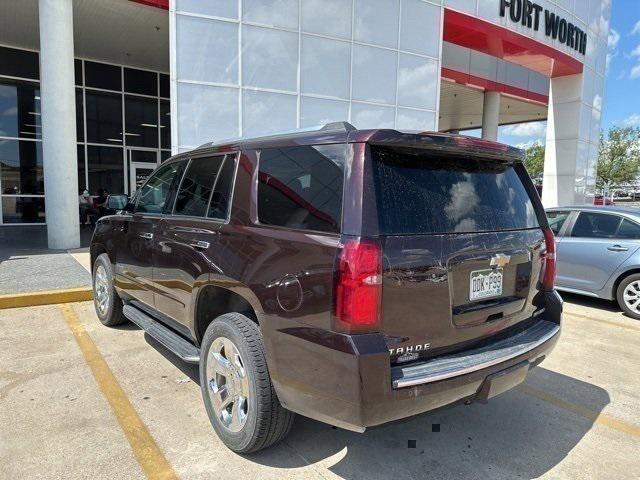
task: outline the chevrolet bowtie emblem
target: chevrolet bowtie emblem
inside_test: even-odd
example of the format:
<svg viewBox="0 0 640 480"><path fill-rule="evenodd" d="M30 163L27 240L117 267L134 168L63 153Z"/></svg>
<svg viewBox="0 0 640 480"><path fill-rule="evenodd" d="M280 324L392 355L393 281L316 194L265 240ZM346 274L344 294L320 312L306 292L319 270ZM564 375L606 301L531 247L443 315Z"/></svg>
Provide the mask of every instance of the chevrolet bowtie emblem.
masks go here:
<svg viewBox="0 0 640 480"><path fill-rule="evenodd" d="M512 258L508 255L501 254L497 254L491 258L491 266L493 267L497 267L502 268L509 264Z"/></svg>

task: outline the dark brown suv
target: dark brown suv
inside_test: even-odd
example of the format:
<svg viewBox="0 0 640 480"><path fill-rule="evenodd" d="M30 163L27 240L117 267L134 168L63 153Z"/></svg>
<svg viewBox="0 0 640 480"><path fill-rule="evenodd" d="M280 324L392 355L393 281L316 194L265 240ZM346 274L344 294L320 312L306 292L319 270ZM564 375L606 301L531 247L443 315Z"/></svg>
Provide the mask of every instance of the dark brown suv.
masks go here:
<svg viewBox="0 0 640 480"><path fill-rule="evenodd" d="M294 412L353 431L363 432L366 428L460 402L484 401L522 382L530 369L544 359L559 338L562 301L553 286L555 273L555 242L536 192L521 163L520 151L496 143L437 133L405 133L393 130L356 130L348 124L331 124L320 130L207 145L167 160L142 186L123 211L98 221L91 247L95 301L98 317L107 326L129 319L185 361L199 363L202 394L211 423L225 444L236 452L253 452L283 439L292 426Z"/></svg>

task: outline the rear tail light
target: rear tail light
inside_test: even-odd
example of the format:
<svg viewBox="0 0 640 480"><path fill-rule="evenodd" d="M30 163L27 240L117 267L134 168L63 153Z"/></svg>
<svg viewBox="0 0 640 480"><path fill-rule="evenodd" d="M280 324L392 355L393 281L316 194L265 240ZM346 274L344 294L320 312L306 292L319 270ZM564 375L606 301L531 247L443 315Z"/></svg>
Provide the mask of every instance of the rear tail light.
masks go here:
<svg viewBox="0 0 640 480"><path fill-rule="evenodd" d="M543 230L545 239L546 250L543 256L542 282L542 286L545 291L553 290L556 276L557 265L556 262L556 246L555 237L551 229L547 227Z"/></svg>
<svg viewBox="0 0 640 480"><path fill-rule="evenodd" d="M379 243L369 240L350 239L346 241L336 260L335 277L333 322L335 330L347 333L367 332L373 330L379 325L381 318L382 284L382 249Z"/></svg>

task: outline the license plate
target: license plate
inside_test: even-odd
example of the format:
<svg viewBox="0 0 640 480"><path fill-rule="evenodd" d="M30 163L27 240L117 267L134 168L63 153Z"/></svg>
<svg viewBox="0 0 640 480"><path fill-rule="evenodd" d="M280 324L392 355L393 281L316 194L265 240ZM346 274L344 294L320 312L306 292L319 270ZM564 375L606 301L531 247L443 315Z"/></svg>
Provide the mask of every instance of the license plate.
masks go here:
<svg viewBox="0 0 640 480"><path fill-rule="evenodd" d="M500 267L496 269L491 269L475 271L471 272L470 277L470 301L474 301L501 296L503 288L503 271Z"/></svg>

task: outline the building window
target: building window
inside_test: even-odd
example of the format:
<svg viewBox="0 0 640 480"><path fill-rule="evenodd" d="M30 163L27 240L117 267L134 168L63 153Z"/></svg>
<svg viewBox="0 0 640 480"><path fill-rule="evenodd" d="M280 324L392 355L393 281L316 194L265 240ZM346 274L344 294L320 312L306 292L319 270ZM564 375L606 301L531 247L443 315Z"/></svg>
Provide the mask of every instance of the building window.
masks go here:
<svg viewBox="0 0 640 480"><path fill-rule="evenodd" d="M155 72L146 71L128 68L124 68L124 90L128 93L133 93L151 96L158 96L158 78Z"/></svg>
<svg viewBox="0 0 640 480"><path fill-rule="evenodd" d="M45 199L41 197L7 196L2 196L2 222L6 224L27 223L45 223Z"/></svg>
<svg viewBox="0 0 640 480"><path fill-rule="evenodd" d="M0 183L2 187L2 195L44 194L44 182L41 143L33 141L0 139Z"/></svg>
<svg viewBox="0 0 640 480"><path fill-rule="evenodd" d="M38 80L39 76L39 57L37 53L29 51L0 47L0 75Z"/></svg>
<svg viewBox="0 0 640 480"><path fill-rule="evenodd" d="M41 138L40 94L38 86L30 83L11 81L7 82L4 81L0 83L0 137L6 137Z"/></svg>
<svg viewBox="0 0 640 480"><path fill-rule="evenodd" d="M121 95L101 92L95 92L86 90L86 106L87 140L89 143L116 144L122 144L122 104Z"/></svg>
<svg viewBox="0 0 640 480"><path fill-rule="evenodd" d="M95 194L102 189L113 194L120 194L124 193L123 149L114 147L87 146L87 158L89 185L89 189L90 193Z"/></svg>
<svg viewBox="0 0 640 480"><path fill-rule="evenodd" d="M121 67L105 64L87 61L85 61L85 86L102 89L121 91L122 89Z"/></svg>
<svg viewBox="0 0 640 480"><path fill-rule="evenodd" d="M84 145L78 145L77 148L78 177L78 185L79 193L82 193L85 189L89 189L86 180L86 170L85 153L85 149Z"/></svg>
<svg viewBox="0 0 640 480"><path fill-rule="evenodd" d="M126 141L127 146L132 146L158 148L158 107L157 100L127 95L125 98L125 109Z"/></svg>
<svg viewBox="0 0 640 480"><path fill-rule="evenodd" d="M161 144L161 148L166 149L171 149L171 127L170 106L168 101L160 100L160 128Z"/></svg>

